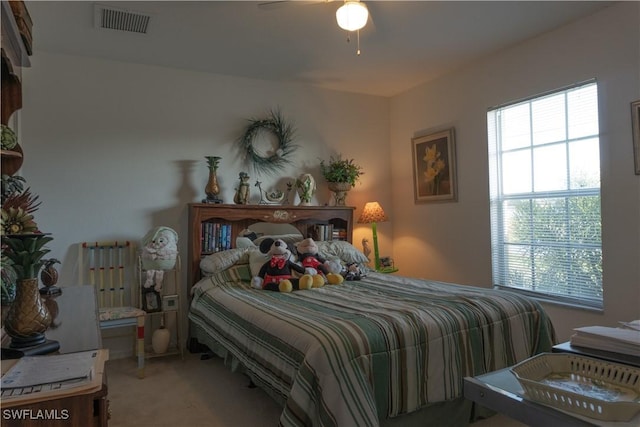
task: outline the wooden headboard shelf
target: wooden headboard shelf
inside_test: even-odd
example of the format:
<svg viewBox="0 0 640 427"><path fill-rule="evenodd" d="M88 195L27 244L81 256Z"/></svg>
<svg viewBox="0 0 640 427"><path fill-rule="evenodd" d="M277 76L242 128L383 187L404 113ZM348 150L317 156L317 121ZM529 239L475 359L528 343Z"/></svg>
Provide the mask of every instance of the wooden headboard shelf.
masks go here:
<svg viewBox="0 0 640 427"><path fill-rule="evenodd" d="M200 259L212 252L205 250L203 238L203 229L207 223L226 225L230 232L228 240L230 247L235 247L236 238L240 232L251 225L259 222L281 224L290 224L297 228L304 237L316 237L314 233L317 225L331 224L335 229L341 229L346 231L345 240L352 242L354 207L342 206L329 207L307 206L257 205L238 205L190 203L189 208L189 226L188 281L189 286L193 285L200 277Z"/></svg>

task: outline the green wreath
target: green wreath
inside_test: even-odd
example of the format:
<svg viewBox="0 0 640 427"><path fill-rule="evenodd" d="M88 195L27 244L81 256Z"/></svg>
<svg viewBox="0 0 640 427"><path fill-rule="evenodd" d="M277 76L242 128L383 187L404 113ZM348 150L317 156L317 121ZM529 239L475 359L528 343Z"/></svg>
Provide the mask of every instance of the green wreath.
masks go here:
<svg viewBox="0 0 640 427"><path fill-rule="evenodd" d="M283 169L286 165L292 163L288 157L299 147L292 142L295 131L293 127L285 122L284 118L279 110L271 110L267 119L250 119L244 135L239 139L240 149L244 154L244 158L250 165L256 173L262 173L271 174ZM254 147L253 143L258 134L263 131L270 132L278 139L278 148L274 152L264 155L257 152Z"/></svg>

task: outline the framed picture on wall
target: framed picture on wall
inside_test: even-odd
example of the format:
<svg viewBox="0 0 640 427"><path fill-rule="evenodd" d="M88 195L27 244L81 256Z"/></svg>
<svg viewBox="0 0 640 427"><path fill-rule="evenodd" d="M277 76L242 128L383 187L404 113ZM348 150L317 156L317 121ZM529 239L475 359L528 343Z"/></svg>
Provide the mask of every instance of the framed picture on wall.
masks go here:
<svg viewBox="0 0 640 427"><path fill-rule="evenodd" d="M640 100L631 103L632 122L633 144L634 152L635 174L640 176Z"/></svg>
<svg viewBox="0 0 640 427"><path fill-rule="evenodd" d="M423 136L412 138L412 154L414 185L414 203L457 201L456 178L455 151L454 128L450 128Z"/></svg>

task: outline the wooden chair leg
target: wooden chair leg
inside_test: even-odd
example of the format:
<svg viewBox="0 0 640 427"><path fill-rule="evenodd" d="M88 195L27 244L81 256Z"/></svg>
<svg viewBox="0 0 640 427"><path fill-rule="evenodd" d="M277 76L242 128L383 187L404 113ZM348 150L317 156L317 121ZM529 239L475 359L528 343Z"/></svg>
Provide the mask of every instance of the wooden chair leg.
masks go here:
<svg viewBox="0 0 640 427"><path fill-rule="evenodd" d="M138 364L138 376L141 380L145 376L144 372L145 354L145 332L144 334L145 326L145 316L141 316L137 318L137 347L136 352Z"/></svg>

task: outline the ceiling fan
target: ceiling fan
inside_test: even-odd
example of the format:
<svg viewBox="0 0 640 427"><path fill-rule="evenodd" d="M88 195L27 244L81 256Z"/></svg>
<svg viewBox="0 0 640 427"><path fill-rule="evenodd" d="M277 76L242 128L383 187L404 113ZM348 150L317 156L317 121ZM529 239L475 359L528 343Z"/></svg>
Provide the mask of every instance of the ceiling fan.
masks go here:
<svg viewBox="0 0 640 427"><path fill-rule="evenodd" d="M336 21L339 27L351 33L355 31L357 35L357 55L360 55L359 31L366 26L369 19L369 12L365 2L358 0L344 0L344 4L337 9L336 14ZM284 0L275 0L266 2L259 3L258 6L265 9L269 9L290 4L300 4L317 3L322 2L327 3L333 0L316 0L306 1ZM348 36L346 41L350 41Z"/></svg>

